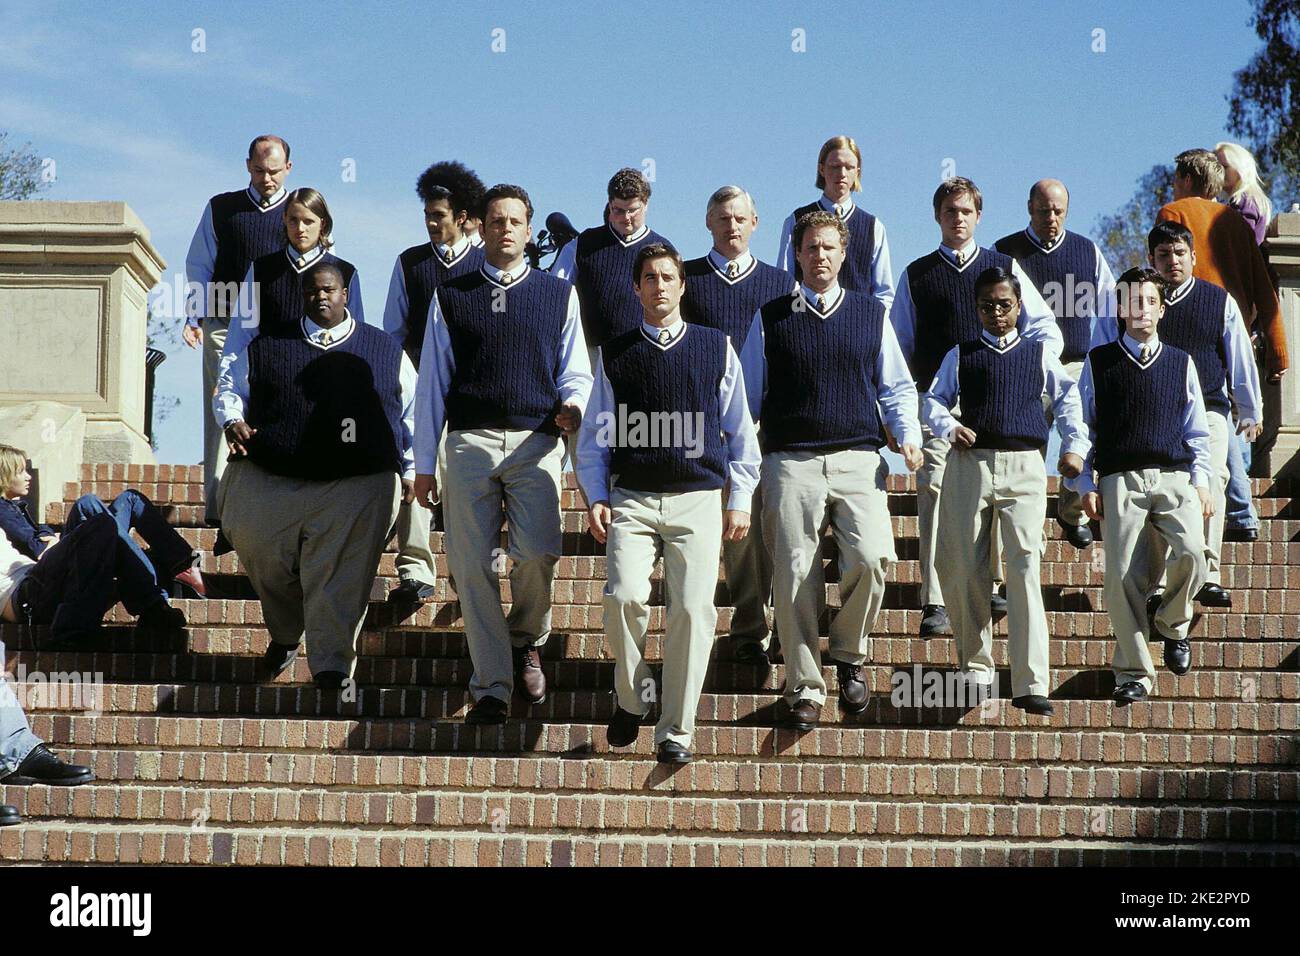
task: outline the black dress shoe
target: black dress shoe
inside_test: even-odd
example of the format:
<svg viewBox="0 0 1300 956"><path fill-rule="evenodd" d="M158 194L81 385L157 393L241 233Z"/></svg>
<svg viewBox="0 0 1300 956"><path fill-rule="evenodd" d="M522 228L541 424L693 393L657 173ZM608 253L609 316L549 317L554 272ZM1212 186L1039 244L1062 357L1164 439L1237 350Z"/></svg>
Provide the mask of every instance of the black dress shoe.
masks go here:
<svg viewBox="0 0 1300 956"><path fill-rule="evenodd" d="M1232 606L1231 594L1218 584L1206 583L1196 594L1195 601L1205 607L1228 608Z"/></svg>
<svg viewBox="0 0 1300 956"><path fill-rule="evenodd" d="M810 731L816 727L820 716L821 707L810 700L800 700L794 706L790 707L785 723L787 727L800 731Z"/></svg>
<svg viewBox="0 0 1300 956"><path fill-rule="evenodd" d="M507 718L508 705L498 698L488 696L482 698L471 708L465 719L465 724L482 725L504 724Z"/></svg>
<svg viewBox="0 0 1300 956"><path fill-rule="evenodd" d="M6 781L17 784L24 783L41 783L53 786L74 786L93 781L93 773L90 767L65 763L52 752L42 743L35 747Z"/></svg>
<svg viewBox="0 0 1300 956"><path fill-rule="evenodd" d="M1008 602L1005 596L1000 593L993 593L990 598L990 606L992 614L997 615L1006 615L1008 611Z"/></svg>
<svg viewBox="0 0 1300 956"><path fill-rule="evenodd" d="M952 634L951 624L944 605L925 605L922 612L922 618L919 633L920 638L928 638L934 636Z"/></svg>
<svg viewBox="0 0 1300 956"><path fill-rule="evenodd" d="M1259 531L1255 528L1230 528L1224 530L1223 541L1254 543L1259 539Z"/></svg>
<svg viewBox="0 0 1300 956"><path fill-rule="evenodd" d="M615 711L607 727L607 741L611 747L622 747L631 745L636 741L643 719L643 715L639 715L623 710L616 702Z"/></svg>
<svg viewBox="0 0 1300 956"><path fill-rule="evenodd" d="M170 605L166 600L161 599L145 609L138 617L136 623L137 630L161 633L183 630L188 625L183 611Z"/></svg>
<svg viewBox="0 0 1300 956"><path fill-rule="evenodd" d="M546 702L547 684L544 672L541 666L539 653L536 647L513 648L515 686L526 700L534 706Z"/></svg>
<svg viewBox="0 0 1300 956"><path fill-rule="evenodd" d="M764 649L761 643L749 640L736 643L734 658L737 663L743 663L765 668L770 667L771 663L768 652Z"/></svg>
<svg viewBox="0 0 1300 956"><path fill-rule="evenodd" d="M1061 527L1068 542L1078 549L1083 549L1094 543L1094 537L1088 524L1074 525L1068 524L1058 517L1057 522Z"/></svg>
<svg viewBox="0 0 1300 956"><path fill-rule="evenodd" d="M1155 619L1163 603L1164 597L1163 593L1157 593L1149 596L1146 602L1146 611L1149 637L1153 637L1157 635L1155 623Z"/></svg>
<svg viewBox="0 0 1300 956"><path fill-rule="evenodd" d="M233 545L225 535L218 523L216 539L214 543L213 552L214 557L219 557L235 550Z"/></svg>
<svg viewBox="0 0 1300 956"><path fill-rule="evenodd" d="M1176 640L1164 639L1164 664L1175 675L1185 675L1190 669L1190 643L1186 638Z"/></svg>
<svg viewBox="0 0 1300 956"><path fill-rule="evenodd" d="M20 823L22 819L16 807L5 804L0 804L0 826L5 826L14 825Z"/></svg>
<svg viewBox="0 0 1300 956"><path fill-rule="evenodd" d="M1054 712L1053 706L1046 696L1034 694L1012 697L1012 705L1029 713L1045 716L1051 716Z"/></svg>
<svg viewBox="0 0 1300 956"><path fill-rule="evenodd" d="M327 670L314 675L313 678L315 685L322 690L337 690L341 689L348 678L347 674L341 671Z"/></svg>
<svg viewBox="0 0 1300 956"><path fill-rule="evenodd" d="M267 680L273 680L290 667L298 655L299 645L290 645L277 643L272 640L263 656L263 669Z"/></svg>
<svg viewBox="0 0 1300 956"><path fill-rule="evenodd" d="M1123 707L1135 702L1147 699L1148 693L1144 686L1139 681L1129 681L1115 688L1113 695L1113 701L1117 707Z"/></svg>
<svg viewBox="0 0 1300 956"><path fill-rule="evenodd" d="M665 740L657 746L657 761L661 763L678 764L689 763L693 758L693 754L685 747L671 740Z"/></svg>
<svg viewBox="0 0 1300 956"><path fill-rule="evenodd" d="M405 578L400 581L397 587L388 592L387 601L394 604L422 604L433 600L436 592L436 586L429 584L425 584L410 578Z"/></svg>
<svg viewBox="0 0 1300 956"><path fill-rule="evenodd" d="M860 714L867 708L868 692L861 665L838 662L836 664L841 709L845 714L852 715Z"/></svg>

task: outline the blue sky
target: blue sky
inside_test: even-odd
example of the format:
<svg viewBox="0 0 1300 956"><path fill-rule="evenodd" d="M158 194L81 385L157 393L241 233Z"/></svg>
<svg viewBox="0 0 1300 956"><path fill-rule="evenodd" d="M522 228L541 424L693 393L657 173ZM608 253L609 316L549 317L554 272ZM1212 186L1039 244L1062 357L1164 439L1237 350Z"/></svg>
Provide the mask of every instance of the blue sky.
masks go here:
<svg viewBox="0 0 1300 956"><path fill-rule="evenodd" d="M288 186L317 186L332 205L337 253L358 265L369 320L378 323L395 255L425 238L414 180L431 161L459 158L488 182L513 181L529 189L539 217L560 208L581 228L599 221L607 178L618 166L653 164L655 182L648 223L693 257L708 250L704 205L714 187L735 181L754 193L761 218L753 250L769 262L775 255L781 222L795 206L813 200L816 150L830 134L853 134L864 151L864 189L857 199L887 226L895 272L938 243L929 198L948 165L981 185L986 203L979 236L985 244L1024 225L1026 190L1037 177L1061 177L1072 190L1070 227L1089 234L1097 216L1123 204L1140 173L1187 147L1225 139L1226 94L1257 46L1245 0L1188 0L1164 11L1133 3L860 3L373 3L14 3L0 2L0 128L56 162L57 180L42 198L125 200L141 216L172 273L182 270L190 238L208 196L246 184L242 158L253 135L275 131L290 141L294 166ZM160 371L160 389L182 397L182 406L160 429L159 461L192 463L202 459L198 355L177 344ZM793 51L795 30L802 30L807 50ZM1094 52L1096 29L1104 30L1105 52ZM195 30L201 30L206 52L193 52ZM355 165L355 183L342 178L348 160Z"/></svg>

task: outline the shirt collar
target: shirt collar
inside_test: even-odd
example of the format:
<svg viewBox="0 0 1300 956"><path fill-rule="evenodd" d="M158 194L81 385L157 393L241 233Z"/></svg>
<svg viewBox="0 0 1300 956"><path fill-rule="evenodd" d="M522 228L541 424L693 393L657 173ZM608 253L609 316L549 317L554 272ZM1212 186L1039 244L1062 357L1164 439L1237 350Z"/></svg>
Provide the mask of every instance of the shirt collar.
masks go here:
<svg viewBox="0 0 1300 956"><path fill-rule="evenodd" d="M250 185L246 190L247 194L252 202L261 210L265 211L275 207L287 196L287 192L283 186L279 187L271 197L264 199L259 192Z"/></svg>
<svg viewBox="0 0 1300 956"><path fill-rule="evenodd" d="M649 231L648 226L644 224L630 236L625 237L616 231L612 226L607 223L607 228L622 245L627 246L637 243L647 235Z"/></svg>
<svg viewBox="0 0 1300 956"><path fill-rule="evenodd" d="M1166 304L1173 304L1184 298L1191 290L1195 281L1195 276L1189 276L1184 282L1177 287L1166 292L1165 299Z"/></svg>
<svg viewBox="0 0 1300 956"><path fill-rule="evenodd" d="M472 244L468 237L463 234L454 244L431 244L438 257L446 264L459 258ZM450 251L450 260L447 256Z"/></svg>
<svg viewBox="0 0 1300 956"><path fill-rule="evenodd" d="M477 232L467 237L469 242L475 247L479 248L483 248L485 244L481 234Z"/></svg>
<svg viewBox="0 0 1300 956"><path fill-rule="evenodd" d="M1056 238L1050 243L1042 239L1036 234L1031 226L1027 226L1025 232L1028 238L1036 245L1045 251L1054 251L1063 241L1066 236L1066 232L1063 228Z"/></svg>
<svg viewBox="0 0 1300 956"><path fill-rule="evenodd" d="M302 329L306 338L314 344L325 348L329 348L340 344L351 335L355 327L355 322L351 316L350 311L345 309L345 318L339 325L327 330L305 315L302 318ZM327 331L331 340L328 344L323 341Z"/></svg>
<svg viewBox="0 0 1300 956"><path fill-rule="evenodd" d="M851 216L855 208L851 195L839 204L842 210L841 219L846 220ZM819 206L825 211L834 213L836 204L824 194L818 200Z"/></svg>
<svg viewBox="0 0 1300 956"><path fill-rule="evenodd" d="M516 284L526 276L531 268L526 259L510 270L501 270L485 261L482 267L485 274L498 285L505 286Z"/></svg>
<svg viewBox="0 0 1300 956"><path fill-rule="evenodd" d="M979 247L975 239L972 238L959 250L954 250L947 246L940 244L939 249L940 253L946 257L951 263L956 264L956 258L958 251L962 253L964 258L963 267L972 260Z"/></svg>
<svg viewBox="0 0 1300 956"><path fill-rule="evenodd" d="M1019 332L1013 327L1007 334L1000 338L994 336L986 330L981 329L981 339L988 344L1000 350L1005 350L1015 343L1019 338Z"/></svg>
<svg viewBox="0 0 1300 956"><path fill-rule="evenodd" d="M816 305L817 298L820 294L826 303L826 310L818 314L827 315L835 311L843 297L843 291L836 281L824 293L817 293L805 284L800 284L799 291L807 303L817 312Z"/></svg>
<svg viewBox="0 0 1300 956"><path fill-rule="evenodd" d="M300 253L289 244L285 248L285 253L294 269L300 273L315 263L323 257L326 251L324 247L319 245L304 253Z"/></svg>
<svg viewBox="0 0 1300 956"><path fill-rule="evenodd" d="M653 326L643 320L641 327L642 333L653 342L665 348L675 345L685 331L686 326L680 315L666 326L662 327Z"/></svg>
<svg viewBox="0 0 1300 956"><path fill-rule="evenodd" d="M1125 349L1131 356L1135 358L1139 357L1143 344L1134 339L1126 332L1121 335L1121 341ZM1158 335L1145 345L1150 349L1149 355L1152 360L1159 354L1162 347Z"/></svg>
<svg viewBox="0 0 1300 956"><path fill-rule="evenodd" d="M715 249L709 249L708 259L717 271L725 276L729 262L735 262L737 267L737 278L744 275L752 266L755 260L752 254L747 251L733 260L729 260Z"/></svg>

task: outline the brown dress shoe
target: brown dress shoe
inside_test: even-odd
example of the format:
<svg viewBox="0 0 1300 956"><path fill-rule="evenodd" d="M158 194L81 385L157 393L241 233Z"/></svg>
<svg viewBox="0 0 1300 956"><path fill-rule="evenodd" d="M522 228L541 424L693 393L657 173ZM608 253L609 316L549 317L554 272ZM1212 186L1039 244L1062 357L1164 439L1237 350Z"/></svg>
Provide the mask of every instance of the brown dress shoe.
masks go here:
<svg viewBox="0 0 1300 956"><path fill-rule="evenodd" d="M516 687L530 704L540 704L545 702L547 690L546 678L542 669L538 650L534 647L514 648L514 674Z"/></svg>
<svg viewBox="0 0 1300 956"><path fill-rule="evenodd" d="M839 688L840 708L847 715L861 714L866 708L869 695L865 681L862 665L837 662L836 665Z"/></svg>
<svg viewBox="0 0 1300 956"><path fill-rule="evenodd" d="M786 726L799 731L808 731L815 728L820 716L821 707L810 700L801 700L789 709L789 713L786 722Z"/></svg>

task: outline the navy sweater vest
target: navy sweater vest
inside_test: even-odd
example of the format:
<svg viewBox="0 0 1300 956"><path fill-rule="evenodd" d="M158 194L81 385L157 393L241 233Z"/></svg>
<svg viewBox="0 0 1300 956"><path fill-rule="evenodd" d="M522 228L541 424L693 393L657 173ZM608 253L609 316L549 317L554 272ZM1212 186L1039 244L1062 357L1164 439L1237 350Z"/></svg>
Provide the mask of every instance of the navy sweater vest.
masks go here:
<svg viewBox="0 0 1300 956"><path fill-rule="evenodd" d="M870 294L872 288L873 236L876 217L855 204L854 209L845 223L850 233L850 239L845 258L837 280L842 288ZM817 211L824 211L817 201L794 210L795 225L804 214ZM802 283L802 272L795 258L795 278Z"/></svg>
<svg viewBox="0 0 1300 956"><path fill-rule="evenodd" d="M429 309L435 289L448 280L478 271L485 261L485 251L471 243L467 250L450 265L445 264L430 242L407 249L399 256L408 300L407 324L404 347L409 357L418 368L421 348L426 329Z"/></svg>
<svg viewBox="0 0 1300 956"><path fill-rule="evenodd" d="M1156 358L1144 369L1126 352L1122 344L1116 341L1092 350L1089 355L1095 388L1096 438L1095 468L1099 475L1148 468L1189 467L1195 459L1192 450L1183 438L1183 413L1189 355L1177 348L1164 343Z"/></svg>
<svg viewBox="0 0 1300 956"><path fill-rule="evenodd" d="M804 305L798 294L785 296L762 307L768 390L762 403L760 441L764 454L779 451L805 451L828 452L857 448L877 450L886 443L879 410L876 371L886 311L877 299L863 293L845 291L839 307L824 320Z"/></svg>
<svg viewBox="0 0 1300 956"><path fill-rule="evenodd" d="M1192 288L1176 301L1168 303L1165 314L1159 324L1159 337L1162 342L1187 352L1195 365L1207 410L1218 412L1226 416L1231 412L1231 402L1227 392L1228 360L1223 340L1224 319L1228 292L1216 284L1198 279L1192 282Z"/></svg>
<svg viewBox="0 0 1300 956"><path fill-rule="evenodd" d="M604 371L612 389L617 417L627 423L611 436L610 470L619 487L637 491L667 493L719 489L726 483L728 458L722 435L719 388L726 369L727 337L719 330L688 324L679 341L666 350L649 341L638 326L610 341L602 349ZM598 423L613 430L620 422Z"/></svg>
<svg viewBox="0 0 1300 956"><path fill-rule="evenodd" d="M303 294L302 275L292 265L285 250L281 250L259 258L253 264L253 274L258 296L258 334L284 327L292 331L298 330L298 323L306 311ZM352 264L327 252L312 264L329 263L335 265L342 273L344 289L348 288L356 271ZM356 303L349 303L352 310L356 309Z"/></svg>
<svg viewBox="0 0 1300 956"><path fill-rule="evenodd" d="M789 295L793 283L789 274L755 259L748 274L731 283L719 274L706 256L685 262L685 289L681 304L682 313L688 322L720 330L725 333L738 353L742 350L756 314L762 306L775 299Z"/></svg>
<svg viewBox="0 0 1300 956"><path fill-rule="evenodd" d="M981 247L960 270L938 250L909 264L906 271L915 314L915 337L911 368L919 392L927 391L945 355L958 344L979 338L982 328L976 303L975 280L986 269L998 266L1010 271L1012 261L1010 257Z"/></svg>
<svg viewBox="0 0 1300 956"><path fill-rule="evenodd" d="M402 399L400 381L401 350L389 335L370 326L357 323L347 340L326 350L307 342L299 327L264 332L253 339L248 348L249 374L248 424L257 430L248 447L250 459L274 474L321 481L401 470Z"/></svg>
<svg viewBox="0 0 1300 956"><path fill-rule="evenodd" d="M617 240L608 226L604 225L583 231L577 239L575 286L578 292L587 346L596 348L618 335L640 326L644 312L633 285L632 267L639 249L653 243L671 244L665 238L650 230L638 242L625 246Z"/></svg>
<svg viewBox="0 0 1300 956"><path fill-rule="evenodd" d="M1006 450L1039 450L1047 445L1048 429L1042 403L1045 381L1042 365L1042 344L1019 337L1010 348L1000 351L979 340L959 345L958 381L962 424L976 431L975 448Z"/></svg>
<svg viewBox="0 0 1300 956"><path fill-rule="evenodd" d="M286 239L283 217L284 203L262 212L243 189L214 196L211 200L212 221L217 247L212 277L212 283L239 283L243 281L251 264L259 258L283 249ZM233 300L223 308L217 308L222 317L231 315Z"/></svg>
<svg viewBox="0 0 1300 956"><path fill-rule="evenodd" d="M1094 281L1098 263L1096 246L1085 237L1067 230L1063 239L1049 252L1045 252L1023 231L1004 237L995 244L996 250L1015 259L1053 310L1064 341L1062 362L1081 361L1088 353L1091 341L1091 315L1079 313L1080 297L1090 298L1096 308L1096 289L1091 289L1091 297L1086 296Z"/></svg>
<svg viewBox="0 0 1300 956"><path fill-rule="evenodd" d="M567 282L532 268L524 278L504 288L492 282L482 270L447 281L435 290L449 334L455 367L446 401L447 428L452 431L485 428L533 430L560 435L552 417L559 409L558 375L563 331L571 289Z"/></svg>

